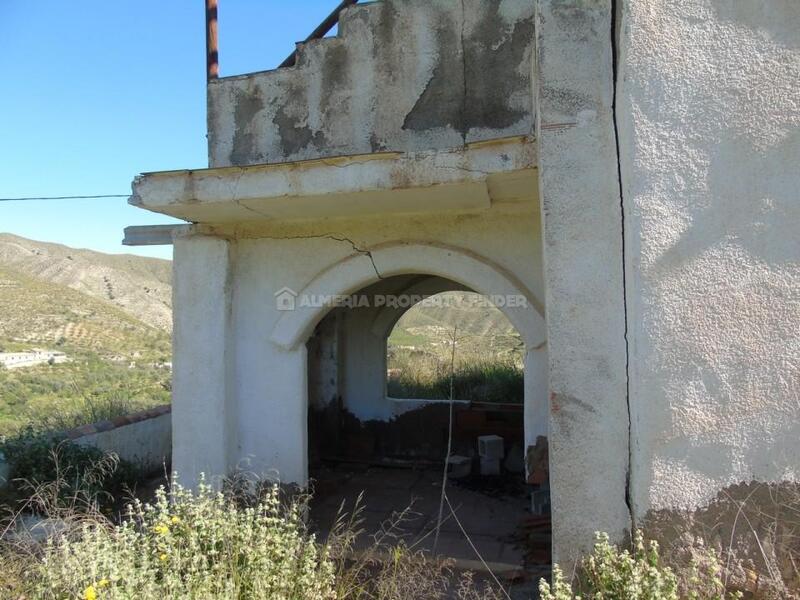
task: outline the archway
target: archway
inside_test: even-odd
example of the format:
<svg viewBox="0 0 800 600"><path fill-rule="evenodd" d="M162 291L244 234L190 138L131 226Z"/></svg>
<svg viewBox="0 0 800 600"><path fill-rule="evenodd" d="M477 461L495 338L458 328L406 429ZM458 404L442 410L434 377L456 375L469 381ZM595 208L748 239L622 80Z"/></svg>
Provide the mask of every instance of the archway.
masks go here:
<svg viewBox="0 0 800 600"><path fill-rule="evenodd" d="M546 331L542 302L518 279L490 260L464 249L436 244L391 243L353 254L320 272L301 291L292 291L295 298L293 309L282 314L272 331L271 342L287 351L295 351L307 342L314 329L331 310L331 304L397 276L407 276L408 280L396 279L401 291L407 292L417 286L440 285L424 279L437 278L450 282L452 289L469 289L494 301L519 333L524 343L525 355L525 403L524 408L526 448L535 446L538 438L548 434L549 412L547 396L547 364ZM391 320L391 313L377 312L372 328L386 327Z"/></svg>
<svg viewBox="0 0 800 600"><path fill-rule="evenodd" d="M517 281L496 265L471 253L448 247L403 244L386 246L353 255L318 274L295 297L295 307L281 316L272 333L272 342L290 352L306 345L307 396L312 417L310 426L309 461L314 464L322 459L345 460L367 465L376 460L398 460L408 449L417 449L420 458L443 458L441 419L429 418L416 421L421 425L395 434L385 425L409 409L386 395L386 338L398 319L419 298L445 291L478 291L497 304L524 341L524 449L533 446L538 436L546 434L548 426L546 367L543 320L536 299ZM324 436L328 446L318 447L314 443ZM393 305L387 298L411 298ZM439 412L446 417L448 406L442 405Z"/></svg>

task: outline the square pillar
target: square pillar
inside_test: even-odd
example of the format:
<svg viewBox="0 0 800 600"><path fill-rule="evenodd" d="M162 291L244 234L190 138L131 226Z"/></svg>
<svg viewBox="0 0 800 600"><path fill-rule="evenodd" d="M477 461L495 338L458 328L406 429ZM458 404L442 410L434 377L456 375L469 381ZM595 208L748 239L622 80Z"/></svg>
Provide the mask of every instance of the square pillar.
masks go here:
<svg viewBox="0 0 800 600"><path fill-rule="evenodd" d="M230 467L229 448L235 425L234 403L229 390L231 306L231 259L230 242L211 236L176 236L174 243L173 274L173 371L172 416L173 439L172 466L182 484L191 487L195 486L201 473L218 483L220 477L228 473Z"/></svg>
<svg viewBox="0 0 800 600"><path fill-rule="evenodd" d="M304 486L308 483L308 400L307 351L305 344L291 350L280 347L266 340L258 340L251 346L244 340L239 340L240 350L236 366L239 405L237 449L238 456L237 467L258 477L278 480L282 483Z"/></svg>
<svg viewBox="0 0 800 600"><path fill-rule="evenodd" d="M534 80L539 156L539 184L542 209L549 367L551 496L553 511L553 558L569 572L573 559L591 549L594 531L606 531L614 541L622 539L631 523L626 499L629 462L629 419L627 399L626 323L623 273L622 218L613 109L614 85L611 0L538 0L535 25L536 63Z"/></svg>
<svg viewBox="0 0 800 600"><path fill-rule="evenodd" d="M549 436L548 370L547 347L544 345L535 349L526 349L524 364L524 434L526 457L528 447L535 446L538 436Z"/></svg>

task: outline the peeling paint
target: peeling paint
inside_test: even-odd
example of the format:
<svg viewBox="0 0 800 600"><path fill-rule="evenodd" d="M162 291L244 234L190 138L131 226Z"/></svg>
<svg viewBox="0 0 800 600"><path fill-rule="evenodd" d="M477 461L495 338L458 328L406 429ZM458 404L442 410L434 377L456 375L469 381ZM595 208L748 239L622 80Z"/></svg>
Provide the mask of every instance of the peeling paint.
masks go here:
<svg viewBox="0 0 800 600"><path fill-rule="evenodd" d="M339 36L302 44L296 67L219 79L209 86L209 154L211 167L293 161L345 154L360 154L386 150L408 152L457 147L469 142L531 134L533 117L530 84L534 6L526 0L430 2L426 0L383 1L350 8L342 13ZM264 104L253 104L252 91L257 90Z"/></svg>

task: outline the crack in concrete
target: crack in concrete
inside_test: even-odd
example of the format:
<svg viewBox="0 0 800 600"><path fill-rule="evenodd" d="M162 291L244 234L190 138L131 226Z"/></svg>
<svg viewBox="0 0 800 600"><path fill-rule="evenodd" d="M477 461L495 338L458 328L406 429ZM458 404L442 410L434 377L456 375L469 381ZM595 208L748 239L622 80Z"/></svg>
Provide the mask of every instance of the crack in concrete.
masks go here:
<svg viewBox="0 0 800 600"><path fill-rule="evenodd" d="M494 172L478 169L472 169L467 167L454 165L437 165L436 168L439 169L447 169L480 174L488 177L490 175Z"/></svg>
<svg viewBox="0 0 800 600"><path fill-rule="evenodd" d="M379 271L372 254L369 249L359 247L353 240L340 234L330 233L303 235L291 236L258 236L265 239L281 240L316 239L329 239L335 241L349 243L354 252L367 256L370 260L373 269L378 279L383 280L384 278Z"/></svg>
<svg viewBox="0 0 800 600"><path fill-rule="evenodd" d="M461 0L461 18L460 41L462 56L462 69L463 91L461 109L461 133L463 146L467 147L467 131L468 127L466 122L468 93L467 78L467 59L465 41L465 31L466 13L465 0Z"/></svg>
<svg viewBox="0 0 800 600"><path fill-rule="evenodd" d="M264 236L265 238L278 240L283 239L330 239L336 241L349 243L354 251L364 255L369 258L377 278L382 280L383 278L378 269L373 256L370 250L358 247L354 241L347 237L330 233L304 236L288 236L284 237ZM231 193L232 200L239 206L265 219L272 219L270 215L263 213L252 207L243 204L238 197L238 189L241 178L245 172L243 168L233 183Z"/></svg>
<svg viewBox="0 0 800 600"><path fill-rule="evenodd" d="M628 462L626 472L626 478L625 501L627 506L632 532L636 525L633 504L632 495L633 433L633 423L630 393L630 356L628 322L626 258L626 239L625 216L619 134L617 118L618 67L619 51L617 46L618 24L618 15L621 19L621 8L617 0L611 0L611 24L612 96L611 114L616 148L617 173L620 204L622 271L625 356L625 393L628 421Z"/></svg>
<svg viewBox="0 0 800 600"><path fill-rule="evenodd" d="M243 204L238 197L238 189L240 181L244 173L244 168L241 168L240 172L233 183L231 193L231 197L236 205L261 217L267 219L271 219L270 215L263 213L252 207Z"/></svg>

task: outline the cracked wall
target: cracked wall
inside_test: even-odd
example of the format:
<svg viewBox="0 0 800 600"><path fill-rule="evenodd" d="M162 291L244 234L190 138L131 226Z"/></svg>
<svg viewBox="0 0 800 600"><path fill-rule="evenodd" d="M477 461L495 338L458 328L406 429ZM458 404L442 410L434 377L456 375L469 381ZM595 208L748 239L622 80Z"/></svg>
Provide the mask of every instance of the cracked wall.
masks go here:
<svg viewBox="0 0 800 600"><path fill-rule="evenodd" d="M176 313L174 411L182 417L175 421L175 467L191 484L202 470L218 475L236 467L259 474L279 473L284 482L307 482L308 398L344 396L360 420L378 423L389 417L385 394L385 337L372 334L372 320L383 314L369 314L369 327L354 322L352 342L344 348L329 339L320 345L305 343L327 308L301 305L305 297L355 293L367 284L343 290L349 272L377 287L392 285L427 274L456 280L488 293L512 293L501 286L513 279L513 289L529 298L526 309L509 308L509 317L534 349L526 358L526 404L524 411L526 436L532 419L541 427L547 399L541 365L547 361L541 310L543 293L541 239L534 233L540 229L538 207L533 196L523 202L498 203L478 214L394 215L392 219L378 217L343 218L296 222L267 221L196 229L176 241ZM299 293L321 280L325 286L298 297L296 310L285 313L276 298L286 288ZM289 337L280 327L286 317L293 323ZM304 324L305 314L315 317L308 330Z"/></svg>
<svg viewBox="0 0 800 600"><path fill-rule="evenodd" d="M627 358L623 260L623 234L613 104L612 6L610 0L539 0L536 4L536 62L535 81L540 194L544 240L550 403L550 472L553 513L553 555L563 566L592 547L594 531L605 531L615 540L623 540L632 523L627 498L629 455L629 415L627 399Z"/></svg>
<svg viewBox="0 0 800 600"><path fill-rule="evenodd" d="M721 491L739 483L797 481L800 473L800 241L797 231L800 220L800 4L783 0L767 3L732 2L725 0L631 0L621 3L617 100L625 220L632 432L631 498L636 522L644 522L656 511L694 511L711 504Z"/></svg>
<svg viewBox="0 0 800 600"><path fill-rule="evenodd" d="M422 0L384 0L348 8L342 13L338 37L319 39L300 46L296 67L214 80L208 86L209 163L211 167L293 161L313 158L390 151L410 151L456 147L475 141L530 134L532 130L532 105L530 81L533 27L533 3L528 0L450 0L441 3Z"/></svg>

